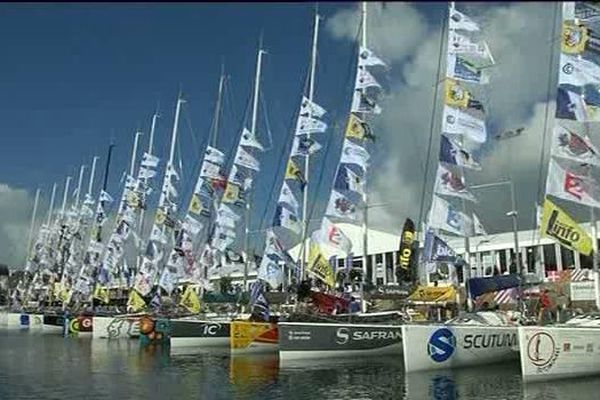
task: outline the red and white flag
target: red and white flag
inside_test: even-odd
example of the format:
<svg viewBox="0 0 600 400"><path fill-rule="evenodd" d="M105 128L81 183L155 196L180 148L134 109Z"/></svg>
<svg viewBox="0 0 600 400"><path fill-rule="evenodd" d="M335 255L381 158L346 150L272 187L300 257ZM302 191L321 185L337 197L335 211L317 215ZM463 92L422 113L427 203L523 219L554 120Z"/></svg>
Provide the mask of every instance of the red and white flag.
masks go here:
<svg viewBox="0 0 600 400"><path fill-rule="evenodd" d="M596 181L584 170L587 168L564 168L560 166L556 160L550 159L549 168L546 186L546 193L562 199L589 206L600 207L600 195Z"/></svg>
<svg viewBox="0 0 600 400"><path fill-rule="evenodd" d="M600 166L600 154L587 135L577 133L558 125L555 127L552 142L551 152L553 156L564 158L584 163L588 163Z"/></svg>

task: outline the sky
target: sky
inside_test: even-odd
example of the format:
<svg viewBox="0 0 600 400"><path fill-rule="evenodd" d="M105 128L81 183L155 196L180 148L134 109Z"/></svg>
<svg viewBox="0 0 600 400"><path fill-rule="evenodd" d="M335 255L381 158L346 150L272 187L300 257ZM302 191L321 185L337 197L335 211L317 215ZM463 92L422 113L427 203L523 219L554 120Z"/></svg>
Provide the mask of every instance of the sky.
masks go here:
<svg viewBox="0 0 600 400"><path fill-rule="evenodd" d="M59 183L60 199L67 174L76 178L80 164L89 165L94 154L101 157L96 179L98 184L111 139L115 144L107 191L117 196L120 179L128 164L134 132L139 128L145 133L140 146L146 146L151 116L158 106L160 115L155 152L166 159L177 94L181 90L186 102L180 123L177 157L183 163L182 195L187 203L195 168L211 127L221 64L225 65L228 81L217 147L230 152L245 121L253 83L259 37L267 53L263 66L258 136L263 143L272 142L271 150L261 156L262 170L256 181L251 229L263 229L273 215L272 187L281 185L281 154L289 150L289 135L307 77L314 12L314 3L40 4L4 4L0 9L0 159L0 262L16 265L23 262L34 191L42 189L41 214L45 215L53 182ZM370 226L399 234L406 217L418 220L433 101L442 23L447 11L447 3L369 3L368 46L389 64L384 74L378 76L386 90L381 102L384 112L371 123L378 140L370 147L373 163L369 176L370 203L384 204L371 210ZM489 135L523 126L525 130L521 137L502 142L490 140L481 153L483 171L466 175L470 184L494 182L510 178L515 179L520 228L532 228L538 189L541 141L547 117L551 122L556 81L557 50L551 58L554 6L545 3L457 3L457 8L479 22L498 64L491 70L492 82L481 95L489 109ZM326 109L330 130L319 139L327 147L314 159L313 174L322 184L312 183L310 202L315 205L314 217L320 216L329 195L349 104L359 14L358 3L321 3L318 11L323 17L319 41L315 100ZM503 215L511 208L506 190L477 192L481 201L473 207L491 233L510 229L510 220ZM432 157L426 184L426 202L431 198L439 140L440 99L436 105Z"/></svg>

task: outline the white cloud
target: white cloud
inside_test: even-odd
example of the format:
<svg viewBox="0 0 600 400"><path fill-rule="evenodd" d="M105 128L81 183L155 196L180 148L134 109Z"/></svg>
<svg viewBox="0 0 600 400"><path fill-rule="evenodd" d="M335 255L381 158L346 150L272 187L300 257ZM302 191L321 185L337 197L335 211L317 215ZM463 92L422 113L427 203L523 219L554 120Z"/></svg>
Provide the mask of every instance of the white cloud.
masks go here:
<svg viewBox="0 0 600 400"><path fill-rule="evenodd" d="M32 196L26 190L14 188L4 183L0 183L0 263L4 263L12 267L20 267L24 264L29 226L33 204Z"/></svg>
<svg viewBox="0 0 600 400"><path fill-rule="evenodd" d="M374 208L369 220L374 227L399 232L406 217L412 217L417 223L429 135L440 42L441 18L436 25L427 24L425 16L413 6L404 4L391 4L384 9L370 4L369 36L371 45L384 59L392 61L392 68L401 72L392 82L388 94L382 103L383 114L373 120L373 129L379 138L374 151L380 161L372 172L370 203L388 203L385 207ZM495 7L473 5L463 10L482 23L484 34L497 63L491 70L491 84L486 88L484 102L488 105L491 135L501 130L526 126L523 137L504 142L490 141L483 153L483 173L468 173L467 180L472 184L497 181L512 175L516 177L518 207L521 217L519 223L523 229L532 225L533 202L537 193L537 175L547 88L552 26L553 8L539 3L514 3L509 6ZM510 221L497 208L509 208L511 203L499 199L497 192L495 197L484 193L477 208L490 231L510 230ZM357 31L356 19L358 15L357 9L347 9L330 18L329 30L335 38L354 39ZM431 158L425 197L427 207L430 202L439 145L441 96L437 102ZM556 90L551 85L550 98L554 96Z"/></svg>

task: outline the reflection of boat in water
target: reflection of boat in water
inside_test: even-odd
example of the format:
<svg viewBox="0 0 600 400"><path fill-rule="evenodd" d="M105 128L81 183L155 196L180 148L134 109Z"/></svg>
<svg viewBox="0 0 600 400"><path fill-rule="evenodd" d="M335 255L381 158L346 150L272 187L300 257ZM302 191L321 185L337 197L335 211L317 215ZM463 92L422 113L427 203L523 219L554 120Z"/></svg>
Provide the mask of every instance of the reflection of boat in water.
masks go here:
<svg viewBox="0 0 600 400"><path fill-rule="evenodd" d="M512 363L501 363L479 368L466 368L429 371L420 371L416 373L407 373L405 377L406 389L406 399L432 400L445 399L482 399L501 398L505 399L521 397L521 382L517 371Z"/></svg>
<svg viewBox="0 0 600 400"><path fill-rule="evenodd" d="M526 400L568 399L572 398L583 399L596 399L599 397L598 392L598 388L600 388L600 378L594 378L590 379L564 380L531 383L525 384L523 388L523 399Z"/></svg>
<svg viewBox="0 0 600 400"><path fill-rule="evenodd" d="M230 364L229 373L230 381L234 386L234 390L246 390L259 385L261 386L273 382L277 379L279 368L278 358L276 354L232 354L230 358Z"/></svg>
<svg viewBox="0 0 600 400"><path fill-rule="evenodd" d="M502 312L478 312L461 316L442 324L407 324L402 327L403 339L405 368L407 372L470 366L501 362L518 358L517 314L510 314Z"/></svg>
<svg viewBox="0 0 600 400"><path fill-rule="evenodd" d="M521 370L524 381L535 381L595 375L600 375L600 314L589 314L572 318L564 324L552 326L531 326L519 328Z"/></svg>

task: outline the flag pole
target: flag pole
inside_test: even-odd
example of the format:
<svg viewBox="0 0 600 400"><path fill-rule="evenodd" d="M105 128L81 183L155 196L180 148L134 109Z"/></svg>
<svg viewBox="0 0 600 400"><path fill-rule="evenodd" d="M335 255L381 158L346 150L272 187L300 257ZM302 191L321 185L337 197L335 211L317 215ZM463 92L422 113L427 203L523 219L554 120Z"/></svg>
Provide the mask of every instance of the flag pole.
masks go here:
<svg viewBox="0 0 600 400"><path fill-rule="evenodd" d="M33 234L35 226L35 221L37 213L39 199L41 190L37 187L36 191L33 208L31 221L30 226L28 242L27 246L26 265L31 253L31 249L33 238Z"/></svg>
<svg viewBox="0 0 600 400"><path fill-rule="evenodd" d="M594 283L594 287L596 307L600 310L600 276L598 266L598 239L597 222L594 207L590 207L591 224L591 228L593 248L593 261Z"/></svg>
<svg viewBox="0 0 600 400"><path fill-rule="evenodd" d="M361 312L366 312L366 303L364 299L364 283L367 275L368 253L368 201L367 178L366 180L367 172L367 168L365 164L364 178L364 188L362 196L363 203L365 206L363 213L363 222L362 226L363 242L362 268L363 272L360 286L361 298ZM362 19L361 26L362 30L361 39L361 46L366 49L367 45L367 1L362 1ZM372 271L372 282L376 282L376 271ZM364 95L365 89L361 89Z"/></svg>
<svg viewBox="0 0 600 400"><path fill-rule="evenodd" d="M253 102L251 126L251 131L252 137L255 137L256 132L258 105L258 100L260 85L260 81L262 61L262 57L265 52L262 48L262 36L259 45L254 86ZM245 204L245 221L244 244L244 269L243 286L244 290L247 290L248 271L249 263L249 233L250 211L250 197L248 194Z"/></svg>

